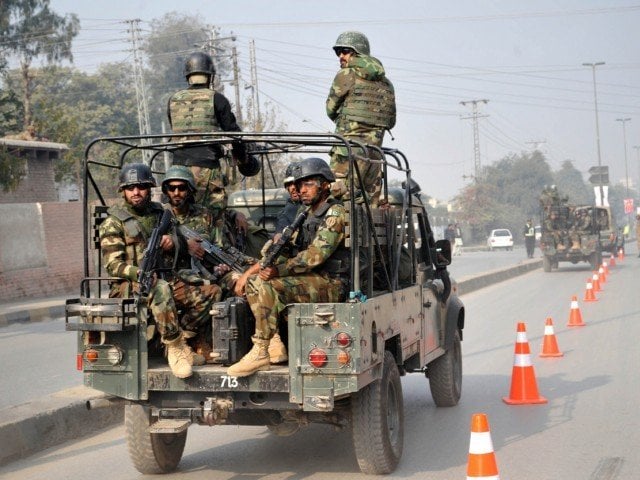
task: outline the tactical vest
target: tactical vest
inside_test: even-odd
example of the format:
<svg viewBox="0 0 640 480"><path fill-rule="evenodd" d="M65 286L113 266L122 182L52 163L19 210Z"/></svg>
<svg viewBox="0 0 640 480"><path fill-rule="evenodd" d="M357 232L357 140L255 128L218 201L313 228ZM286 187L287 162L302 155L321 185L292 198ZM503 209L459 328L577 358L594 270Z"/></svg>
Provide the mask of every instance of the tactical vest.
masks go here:
<svg viewBox="0 0 640 480"><path fill-rule="evenodd" d="M172 125L172 129L174 133L199 133L204 132L219 131L220 127L215 114L214 105L214 98L215 92L208 88L190 88L176 93L172 96L169 103L169 107Z"/></svg>
<svg viewBox="0 0 640 480"><path fill-rule="evenodd" d="M120 205L113 206L108 209L108 213L119 219L123 224L125 235L126 264L131 265L138 266L142 259L148 239L156 225L163 211L161 204L152 201L150 205L150 210L154 215L153 221L146 225Z"/></svg>
<svg viewBox="0 0 640 480"><path fill-rule="evenodd" d="M341 203L336 199L331 197L314 212L310 212L306 220L301 227L301 234L300 249L303 250L307 249L314 239L319 228L322 223L326 213L335 203ZM318 266L315 270L319 273L326 273L333 277L339 277L346 279L349 272L350 252L344 245L343 241L330 257L323 264Z"/></svg>
<svg viewBox="0 0 640 480"><path fill-rule="evenodd" d="M395 116L395 96L393 88L386 78L378 81L367 80L356 75L354 87L346 98L340 112L342 117L348 121L352 121L385 129L393 127Z"/></svg>

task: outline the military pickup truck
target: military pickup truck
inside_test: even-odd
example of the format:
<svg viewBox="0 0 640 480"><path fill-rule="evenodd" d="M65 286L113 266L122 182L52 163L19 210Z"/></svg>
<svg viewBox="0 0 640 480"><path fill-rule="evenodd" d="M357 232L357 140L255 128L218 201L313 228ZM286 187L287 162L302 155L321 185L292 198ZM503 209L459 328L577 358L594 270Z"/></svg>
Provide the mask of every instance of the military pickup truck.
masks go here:
<svg viewBox="0 0 640 480"><path fill-rule="evenodd" d="M543 256L543 268L546 273L559 266L559 262L570 262L574 264L581 262L588 262L596 271L602 263L602 250L599 218L601 218L603 207L596 207L589 205L572 205L564 204L558 205L550 205L541 210L542 228L540 246Z"/></svg>
<svg viewBox="0 0 640 480"><path fill-rule="evenodd" d="M290 304L285 327L281 334L288 347L289 363L242 378L227 376L227 366L248 351L252 320L244 298L230 297L214 305L211 311L211 341L221 354L222 363L194 366L194 374L185 380L173 376L152 332L153 320L143 298L108 298L109 278L104 276L96 230L114 199L117 173L124 163L146 159L157 177L163 174L166 157L183 148L226 146L233 142L248 142L261 163L261 189L236 191L229 199L229 207L243 211L248 217L269 229L286 198L270 167L310 156L327 156L331 147L344 146L352 158L355 145L333 134L227 133L196 135L98 138L87 146L84 164L85 277L78 297L66 301L66 330L78 332L77 367L84 372L84 384L107 393L125 402L125 430L131 461L139 473L150 474L175 471L181 459L189 426L264 425L275 435L290 435L311 422L329 424L349 432L360 469L367 474L385 474L395 470L403 451L404 414L401 377L411 372L426 376L436 407L456 406L460 398L462 382L461 342L466 312L446 269L451 260L449 241L435 241L425 207L416 194L420 188L412 181L409 162L399 150L381 149L385 176L391 168L404 177L403 188L383 188L384 207L374 208L368 203L347 202L348 222L346 245L352 253L348 297L341 303ZM349 164L354 178L360 178L356 163ZM426 434L446 436L446 432L435 430Z"/></svg>

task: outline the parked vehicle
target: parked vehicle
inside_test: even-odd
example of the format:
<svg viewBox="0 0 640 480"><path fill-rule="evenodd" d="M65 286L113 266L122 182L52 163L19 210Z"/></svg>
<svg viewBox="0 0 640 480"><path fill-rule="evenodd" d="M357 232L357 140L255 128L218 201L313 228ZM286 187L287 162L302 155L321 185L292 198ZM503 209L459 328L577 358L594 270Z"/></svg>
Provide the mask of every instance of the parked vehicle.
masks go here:
<svg viewBox="0 0 640 480"><path fill-rule="evenodd" d="M333 134L304 134L219 132L210 134L104 138L95 140L85 149L84 171L85 275L79 297L66 301L66 329L77 332L77 365L84 374L84 384L126 401L124 424L131 462L143 475L175 471L181 459L189 426L193 424L213 427L219 425L264 425L276 435L290 435L310 423L324 423L349 432L360 468L366 474L392 473L400 460L403 448L404 416L401 376L415 372L428 378L431 394L437 407L454 406L460 400L462 381L461 342L466 312L446 269L451 260L451 246L447 240L435 241L426 210L416 193L420 190L411 179L408 159L398 150L382 149L384 175L389 167L406 176L403 187L383 190L384 208L374 208L368 203L347 202L348 221L345 245L351 252L348 296L343 303L289 304L286 324L280 332L288 348L289 363L245 377L228 376L226 367L249 351L252 316L244 297L228 297L211 308L212 341L222 363L193 366L194 375L184 380L173 376L149 327L154 323L144 298L106 298L110 279L104 275L96 232L116 191L113 183L121 166L133 159L150 158L155 175L162 174L165 154L186 147L210 147L213 152L233 141L249 144L262 163L262 188L233 193L228 204L270 230L286 198L273 175L273 163L284 165L306 156L326 156L332 147L341 146L351 153L353 145ZM428 434L446 437L447 433L436 427Z"/></svg>
<svg viewBox="0 0 640 480"><path fill-rule="evenodd" d="M495 229L491 231L491 232L487 240L487 245L491 251L499 249L509 250L513 250L514 241L510 230L506 229Z"/></svg>

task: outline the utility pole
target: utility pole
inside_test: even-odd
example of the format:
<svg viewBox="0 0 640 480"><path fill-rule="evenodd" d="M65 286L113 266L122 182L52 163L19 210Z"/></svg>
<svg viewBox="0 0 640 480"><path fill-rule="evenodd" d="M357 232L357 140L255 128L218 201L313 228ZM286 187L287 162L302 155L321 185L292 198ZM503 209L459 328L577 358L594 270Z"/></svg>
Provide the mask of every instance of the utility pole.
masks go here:
<svg viewBox="0 0 640 480"><path fill-rule="evenodd" d="M537 148L541 145L546 143L546 140L531 140L524 143L527 145L531 145L532 147L531 146L532 151L535 151L539 149Z"/></svg>
<svg viewBox="0 0 640 480"><path fill-rule="evenodd" d="M626 123L632 119L630 118L617 118L616 121L622 122L623 130L624 153L625 167L626 190L625 197L625 202L630 198L629 193L629 186L628 163L627 153L626 130ZM630 212L629 213L629 224L631 223Z"/></svg>
<svg viewBox="0 0 640 480"><path fill-rule="evenodd" d="M129 25L128 31L130 34L130 40L132 45L133 57L133 70L137 104L139 131L140 135L147 135L151 133L150 126L147 102L147 98L142 65L142 60L139 53L140 33L139 23L141 19L125 20ZM151 158L150 152L143 151L143 159L145 163L149 163Z"/></svg>
<svg viewBox="0 0 640 480"><path fill-rule="evenodd" d="M599 66L605 65L605 62L596 62L594 63L583 63L582 66L587 66L592 68L593 81L595 114L596 130L597 155L598 165L598 169L601 174L602 172L601 156L600 141L599 122L598 113L597 92L596 83L596 67ZM602 181L599 182L600 195L600 199L604 202L604 197Z"/></svg>
<svg viewBox="0 0 640 480"><path fill-rule="evenodd" d="M255 43L253 39L249 43L250 49L250 56L251 76L253 103L256 113L254 131L262 131L262 122L260 110L258 84L255 47Z"/></svg>
<svg viewBox="0 0 640 480"><path fill-rule="evenodd" d="M479 115L477 106L479 102L486 104L490 100L484 99L475 100L461 101L460 104L464 106L470 104L472 107L472 115L468 117L460 117L463 119L473 119L474 151L474 164L475 180L477 183L481 170L480 148L479 141L478 118L486 117L489 115Z"/></svg>
<svg viewBox="0 0 640 480"><path fill-rule="evenodd" d="M237 51L235 42L236 38L235 36L232 36L233 43L232 52L233 74L234 81L233 79L235 93L236 109L236 115L238 124L242 127L243 125L242 107L240 101L239 76L239 72Z"/></svg>
<svg viewBox="0 0 640 480"><path fill-rule="evenodd" d="M640 146L633 146L633 147L636 151L638 163L638 182L636 188L636 192L640 192ZM638 193L638 205L640 205L640 193Z"/></svg>

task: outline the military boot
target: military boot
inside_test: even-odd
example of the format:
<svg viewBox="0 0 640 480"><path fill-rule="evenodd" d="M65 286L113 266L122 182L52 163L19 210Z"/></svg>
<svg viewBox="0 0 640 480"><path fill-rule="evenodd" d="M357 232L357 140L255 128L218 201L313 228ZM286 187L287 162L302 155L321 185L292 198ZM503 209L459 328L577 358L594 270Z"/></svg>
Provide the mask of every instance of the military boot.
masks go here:
<svg viewBox="0 0 640 480"><path fill-rule="evenodd" d="M228 376L243 377L248 376L258 371L269 370L270 366L270 362L268 349L269 345L269 340L260 339L252 336L253 345L252 349L239 361L228 368L227 373Z"/></svg>
<svg viewBox="0 0 640 480"><path fill-rule="evenodd" d="M186 378L192 376L192 359L193 353L191 349L187 344L182 334L180 334L176 339L170 340L163 340L167 348L167 359L172 372L177 378Z"/></svg>
<svg viewBox="0 0 640 480"><path fill-rule="evenodd" d="M200 366L206 364L206 357L201 354L201 352L197 351L194 352L190 345L185 342L186 347L190 353L189 354L190 364L193 366ZM194 332L183 330L182 334L183 338L188 340L194 338L197 334ZM191 340L192 342L195 340Z"/></svg>
<svg viewBox="0 0 640 480"><path fill-rule="evenodd" d="M268 347L269 359L271 364L277 364L285 362L289 359L288 358L286 347L282 341L280 336L277 332L271 339Z"/></svg>

